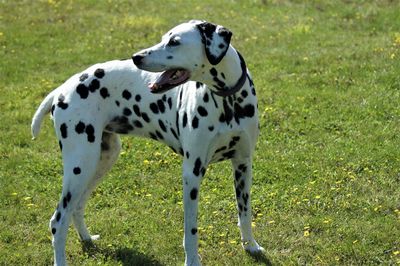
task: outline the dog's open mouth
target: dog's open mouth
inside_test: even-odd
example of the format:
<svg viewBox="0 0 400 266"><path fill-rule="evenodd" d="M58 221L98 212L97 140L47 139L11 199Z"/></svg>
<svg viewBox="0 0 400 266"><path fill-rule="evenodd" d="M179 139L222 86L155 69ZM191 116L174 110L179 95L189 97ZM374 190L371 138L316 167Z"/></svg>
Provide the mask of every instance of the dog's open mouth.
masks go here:
<svg viewBox="0 0 400 266"><path fill-rule="evenodd" d="M172 69L170 70L164 71L161 75L154 83L150 83L148 86L150 89L152 93L161 93L173 88L174 87L184 83L189 80L190 76L190 72L186 70L182 69Z"/></svg>

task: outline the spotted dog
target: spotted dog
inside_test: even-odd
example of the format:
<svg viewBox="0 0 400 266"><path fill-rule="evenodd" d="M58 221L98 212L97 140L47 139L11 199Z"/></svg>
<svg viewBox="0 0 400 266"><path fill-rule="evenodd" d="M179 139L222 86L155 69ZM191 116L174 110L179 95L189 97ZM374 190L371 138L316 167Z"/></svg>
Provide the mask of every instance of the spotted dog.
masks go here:
<svg viewBox="0 0 400 266"><path fill-rule="evenodd" d="M252 179L252 157L259 131L257 103L255 88L243 58L230 44L232 33L224 27L202 21L191 21L177 26L164 35L160 43L133 55L131 60L112 61L94 65L72 77L45 98L34 115L32 122L32 134L34 138L38 135L41 123L45 115L50 112L53 120L63 159L63 181L61 199L50 221L50 229L53 236L54 257L56 265L66 265L65 250L67 232L71 218L81 239L87 241L98 239L99 235L90 235L84 221L84 208L91 193L117 159L121 147L119 134L130 134L150 138L165 143L175 152L183 155L184 246L185 252L185 265L200 265L198 253L198 231L197 218L200 183L209 164L229 159L232 163L233 176L242 244L245 250L253 253L264 250L255 240L252 232L250 190Z"/></svg>

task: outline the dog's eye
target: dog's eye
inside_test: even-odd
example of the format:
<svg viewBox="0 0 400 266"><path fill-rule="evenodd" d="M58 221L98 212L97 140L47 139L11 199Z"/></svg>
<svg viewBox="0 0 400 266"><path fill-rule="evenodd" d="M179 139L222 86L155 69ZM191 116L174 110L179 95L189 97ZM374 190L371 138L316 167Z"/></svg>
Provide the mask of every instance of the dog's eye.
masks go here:
<svg viewBox="0 0 400 266"><path fill-rule="evenodd" d="M180 42L178 38L171 38L168 43L168 46L175 46L180 45Z"/></svg>

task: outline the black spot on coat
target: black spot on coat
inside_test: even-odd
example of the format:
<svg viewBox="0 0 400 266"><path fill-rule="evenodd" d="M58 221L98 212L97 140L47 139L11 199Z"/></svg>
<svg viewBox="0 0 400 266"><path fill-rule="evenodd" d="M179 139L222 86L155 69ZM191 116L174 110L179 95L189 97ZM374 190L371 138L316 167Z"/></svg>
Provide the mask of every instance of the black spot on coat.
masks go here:
<svg viewBox="0 0 400 266"><path fill-rule="evenodd" d="M133 122L134 126L136 126L138 128L142 128L143 126L143 124L138 120L134 120Z"/></svg>
<svg viewBox="0 0 400 266"><path fill-rule="evenodd" d="M179 140L179 137L175 130L172 128L170 128L171 132L176 139Z"/></svg>
<svg viewBox="0 0 400 266"><path fill-rule="evenodd" d="M73 169L73 173L76 175L78 175L82 172L81 171L80 167L76 167Z"/></svg>
<svg viewBox="0 0 400 266"><path fill-rule="evenodd" d="M240 198L241 193L241 189L240 191L238 187L235 188L236 198Z"/></svg>
<svg viewBox="0 0 400 266"><path fill-rule="evenodd" d="M165 125L162 120L158 120L159 125L162 131L167 132L167 129Z"/></svg>
<svg viewBox="0 0 400 266"><path fill-rule="evenodd" d="M190 197L193 201L194 200L197 198L198 191L197 188L193 188L190 193Z"/></svg>
<svg viewBox="0 0 400 266"><path fill-rule="evenodd" d="M182 103L183 91L182 89L179 94L178 109L181 108Z"/></svg>
<svg viewBox="0 0 400 266"><path fill-rule="evenodd" d="M67 207L68 203L67 199L65 196L63 199L63 208L65 209Z"/></svg>
<svg viewBox="0 0 400 266"><path fill-rule="evenodd" d="M104 87L100 89L100 94L104 99L108 97L110 97L110 95L107 88Z"/></svg>
<svg viewBox="0 0 400 266"><path fill-rule="evenodd" d="M71 193L69 191L66 196L68 202L70 202L70 201L72 197Z"/></svg>
<svg viewBox="0 0 400 266"><path fill-rule="evenodd" d="M232 150L225 153L223 153L224 158L228 159L232 159L233 158L235 154L235 150Z"/></svg>
<svg viewBox="0 0 400 266"><path fill-rule="evenodd" d="M156 140L157 140L157 137L154 133L150 132L149 135L150 138Z"/></svg>
<svg viewBox="0 0 400 266"><path fill-rule="evenodd" d="M208 113L206 109L202 106L198 106L198 109L197 110L200 115L204 117L208 115Z"/></svg>
<svg viewBox="0 0 400 266"><path fill-rule="evenodd" d="M67 126L64 122L62 125L61 123L60 129L62 138L65 138L63 139L67 138Z"/></svg>
<svg viewBox="0 0 400 266"><path fill-rule="evenodd" d="M186 127L187 123L187 113L185 112L183 116L182 125L184 127Z"/></svg>
<svg viewBox="0 0 400 266"><path fill-rule="evenodd" d="M61 218L61 213L59 212L57 212L56 219L57 222L59 222Z"/></svg>
<svg viewBox="0 0 400 266"><path fill-rule="evenodd" d="M199 118L198 120L197 116L195 116L192 121L192 126L195 130L198 126L199 124Z"/></svg>
<svg viewBox="0 0 400 266"><path fill-rule="evenodd" d="M89 91L87 87L83 84L82 83L77 86L76 91L80 96L82 99L86 99L88 97Z"/></svg>
<svg viewBox="0 0 400 266"><path fill-rule="evenodd" d="M93 79L89 85L89 88L88 88L90 92L94 92L98 89L100 88L100 83L97 79Z"/></svg>
<svg viewBox="0 0 400 266"><path fill-rule="evenodd" d="M104 69L99 68L95 70L94 74L96 77L100 79L104 77L105 73Z"/></svg>
<svg viewBox="0 0 400 266"><path fill-rule="evenodd" d="M235 103L234 106L234 112L235 120L238 124L240 119L248 117L253 117L255 113L255 108L252 104L248 104L243 107L242 107L237 103Z"/></svg>
<svg viewBox="0 0 400 266"><path fill-rule="evenodd" d="M94 132L95 134L94 127L90 124L86 126L85 131L87 135L87 140L92 143L95 141L95 137Z"/></svg>
<svg viewBox="0 0 400 266"><path fill-rule="evenodd" d="M215 77L216 75L217 77L218 73L217 71L214 67L210 69L210 74Z"/></svg>
<svg viewBox="0 0 400 266"><path fill-rule="evenodd" d="M172 107L172 100L170 96L167 101L169 109L173 108Z"/></svg>
<svg viewBox="0 0 400 266"><path fill-rule="evenodd" d="M141 115L144 121L148 123L150 122L150 119L148 115L146 114L148 113L141 113Z"/></svg>
<svg viewBox="0 0 400 266"><path fill-rule="evenodd" d="M243 193L242 198L245 206L247 206L248 200L249 198L249 194L247 193Z"/></svg>
<svg viewBox="0 0 400 266"><path fill-rule="evenodd" d="M223 102L224 112L225 120L227 124L229 124L233 118L233 113L231 108L228 104L225 98Z"/></svg>
<svg viewBox="0 0 400 266"><path fill-rule="evenodd" d="M180 134L179 119L179 113L177 110L176 115L175 124L177 131L178 137Z"/></svg>
<svg viewBox="0 0 400 266"><path fill-rule="evenodd" d="M151 103L150 106L151 111L155 114L158 114L159 113L159 109L157 104L155 103Z"/></svg>
<svg viewBox="0 0 400 266"><path fill-rule="evenodd" d="M164 113L165 111L165 106L162 100L158 100L157 102L158 108L161 113Z"/></svg>
<svg viewBox="0 0 400 266"><path fill-rule="evenodd" d="M209 96L208 93L205 93L203 97L203 100L206 104L209 100Z"/></svg>
<svg viewBox="0 0 400 266"><path fill-rule="evenodd" d="M141 116L141 114L139 106L135 104L134 106L133 104L133 110L135 114L139 117Z"/></svg>
<svg viewBox="0 0 400 266"><path fill-rule="evenodd" d="M199 176L202 164L200 158L197 158L194 165L193 172L194 175Z"/></svg>
<svg viewBox="0 0 400 266"><path fill-rule="evenodd" d="M240 164L238 167L239 170L243 172L246 172L247 168L248 167L244 164Z"/></svg>
<svg viewBox="0 0 400 266"><path fill-rule="evenodd" d="M72 197L71 193L69 191L67 194L63 199L63 208L65 209L70 201Z"/></svg>
<svg viewBox="0 0 400 266"><path fill-rule="evenodd" d="M64 110L68 108L68 103L64 103L63 101L59 101L57 105L58 107Z"/></svg>
<svg viewBox="0 0 400 266"><path fill-rule="evenodd" d="M164 139L163 135L157 130L155 132L158 138L160 139Z"/></svg>
<svg viewBox="0 0 400 266"><path fill-rule="evenodd" d="M241 172L237 171L235 171L235 180L238 181L239 181L239 180L241 176Z"/></svg>
<svg viewBox="0 0 400 266"><path fill-rule="evenodd" d="M123 114L126 116L130 116L132 113L132 111L128 108L124 108L123 110Z"/></svg>
<svg viewBox="0 0 400 266"><path fill-rule="evenodd" d="M227 147L225 146L223 146L219 148L214 152L217 153L218 153L227 149Z"/></svg>
<svg viewBox="0 0 400 266"><path fill-rule="evenodd" d="M124 90L122 93L122 97L126 99L127 100L129 100L130 99L132 95L131 94L128 90Z"/></svg>
<svg viewBox="0 0 400 266"><path fill-rule="evenodd" d="M79 121L79 123L75 126L75 130L78 134L82 134L84 132L85 128L85 124L83 122Z"/></svg>

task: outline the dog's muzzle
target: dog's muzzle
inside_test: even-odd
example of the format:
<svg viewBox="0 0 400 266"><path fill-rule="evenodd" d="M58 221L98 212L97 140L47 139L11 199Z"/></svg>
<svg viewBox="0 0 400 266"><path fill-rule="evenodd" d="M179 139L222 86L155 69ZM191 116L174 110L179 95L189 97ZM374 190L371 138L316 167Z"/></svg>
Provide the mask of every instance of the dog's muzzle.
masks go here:
<svg viewBox="0 0 400 266"><path fill-rule="evenodd" d="M135 65L140 69L152 72L162 72L160 76L154 81L149 83L148 86L152 93L162 93L171 89L188 81L190 77L190 71L180 68L174 68L163 70L165 69L160 69L160 71L150 70L146 67L143 64L144 59L147 55L147 53L140 53L132 55L132 59Z"/></svg>

